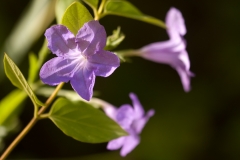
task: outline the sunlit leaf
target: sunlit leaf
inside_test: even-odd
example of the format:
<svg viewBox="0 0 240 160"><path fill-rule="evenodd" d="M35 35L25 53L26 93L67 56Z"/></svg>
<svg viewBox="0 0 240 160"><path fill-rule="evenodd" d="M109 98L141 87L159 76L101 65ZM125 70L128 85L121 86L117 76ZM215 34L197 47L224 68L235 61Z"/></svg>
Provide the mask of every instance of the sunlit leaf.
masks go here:
<svg viewBox="0 0 240 160"><path fill-rule="evenodd" d="M47 40L45 39L43 44L38 54L39 57L38 62L38 66L40 67L44 62L47 56L50 51L48 49L47 44Z"/></svg>
<svg viewBox="0 0 240 160"><path fill-rule="evenodd" d="M82 0L91 7L97 9L99 1L100 0Z"/></svg>
<svg viewBox="0 0 240 160"><path fill-rule="evenodd" d="M56 19L58 24L60 24L62 20L62 18L66 9L67 9L69 5L78 0L59 0L56 2L55 11Z"/></svg>
<svg viewBox="0 0 240 160"><path fill-rule="evenodd" d="M14 86L18 87L20 89L24 90L28 95L32 101L36 106L36 104L42 106L43 106L43 103L39 101L33 92L31 88L27 82L23 75L19 69L6 53L4 56L4 66L5 72L7 76Z"/></svg>
<svg viewBox="0 0 240 160"><path fill-rule="evenodd" d="M29 56L29 68L28 81L29 83L33 83L36 78L37 73L38 75L38 70L39 66L38 65L38 61L37 57L34 53L30 53Z"/></svg>
<svg viewBox="0 0 240 160"><path fill-rule="evenodd" d="M85 23L91 20L93 20L93 18L92 16L86 8L85 6L78 2L74 2L73 4L68 7L63 16L62 20L62 24L66 26L70 31L76 35L78 31L84 24Z"/></svg>
<svg viewBox="0 0 240 160"><path fill-rule="evenodd" d="M18 116L19 108L18 108L23 101L27 98L27 94L25 92L18 89L11 91L6 97L4 97L0 102L0 125L5 125L5 124L8 120L13 118L14 117Z"/></svg>
<svg viewBox="0 0 240 160"><path fill-rule="evenodd" d="M116 15L121 16L138 20L152 24L153 24L160 27L165 28L166 28L165 23L162 21L158 19L144 14L132 4L130 2L123 0L108 0L106 3L104 10L104 14L107 15Z"/></svg>
<svg viewBox="0 0 240 160"><path fill-rule="evenodd" d="M50 112L50 118L57 126L59 128L67 135L75 139L83 142L94 143L106 142L113 139L117 138L121 136L126 136L127 134L117 123L108 117L101 111L95 108L89 104L82 101L78 101L72 102L68 100L63 98L59 98L53 105Z"/></svg>
<svg viewBox="0 0 240 160"><path fill-rule="evenodd" d="M39 70L42 65L47 57L47 56L49 52L48 48L47 47L47 40L45 39L41 48L38 54L38 58L34 53L30 53L29 56L29 68L28 81L32 86L32 84L35 80L37 77L39 73Z"/></svg>

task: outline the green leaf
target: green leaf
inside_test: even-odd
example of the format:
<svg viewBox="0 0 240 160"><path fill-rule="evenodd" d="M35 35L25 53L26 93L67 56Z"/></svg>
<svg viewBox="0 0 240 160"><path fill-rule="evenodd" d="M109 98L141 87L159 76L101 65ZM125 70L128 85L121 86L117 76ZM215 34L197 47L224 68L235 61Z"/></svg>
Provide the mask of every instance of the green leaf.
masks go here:
<svg viewBox="0 0 240 160"><path fill-rule="evenodd" d="M97 9L99 1L100 0L82 0L91 7Z"/></svg>
<svg viewBox="0 0 240 160"><path fill-rule="evenodd" d="M85 7L85 6L78 2L74 2L68 7L63 16L62 23L64 25L73 33L76 35L78 31L84 24L85 23L91 20L93 20L93 18L91 14L89 12Z"/></svg>
<svg viewBox="0 0 240 160"><path fill-rule="evenodd" d="M166 28L166 26L164 22L158 19L144 14L134 6L134 5L127 1L121 0L108 0L106 3L104 10L104 14L107 15L114 15L121 16L138 20L152 24L163 28Z"/></svg>
<svg viewBox="0 0 240 160"><path fill-rule="evenodd" d="M36 76L38 73L38 69L39 69L37 56L33 53L30 53L29 56L29 68L28 81L29 83L33 83L36 78Z"/></svg>
<svg viewBox="0 0 240 160"><path fill-rule="evenodd" d="M4 59L4 66L5 72L7 76L14 86L18 87L20 89L25 90L25 91L28 95L34 104L37 105L43 106L44 104L38 100L34 93L21 72L19 69L6 53L5 52Z"/></svg>
<svg viewBox="0 0 240 160"><path fill-rule="evenodd" d="M69 5L78 0L59 0L56 2L55 11L56 19L58 24L60 24L62 20L62 18L66 9L67 9Z"/></svg>
<svg viewBox="0 0 240 160"><path fill-rule="evenodd" d="M59 128L67 135L75 139L83 142L94 143L99 143L108 141L119 137L128 135L117 123L108 117L101 111L82 101L72 102L64 98L58 98L53 105L50 112L50 118L57 126Z"/></svg>
<svg viewBox="0 0 240 160"><path fill-rule="evenodd" d="M117 29L113 31L113 34L107 37L107 40L105 50L112 50L114 49L124 40L125 36L121 31L120 27L117 28Z"/></svg>
<svg viewBox="0 0 240 160"><path fill-rule="evenodd" d="M39 57L38 64L39 67L42 66L42 65L47 57L49 52L51 51L48 50L47 43L48 43L46 39L45 39L43 44L38 54Z"/></svg>
<svg viewBox="0 0 240 160"><path fill-rule="evenodd" d="M11 91L6 97L4 97L0 102L0 125L5 125L8 121L8 120L13 118L17 116L18 116L19 109L19 105L26 99L27 95L25 92L18 89Z"/></svg>

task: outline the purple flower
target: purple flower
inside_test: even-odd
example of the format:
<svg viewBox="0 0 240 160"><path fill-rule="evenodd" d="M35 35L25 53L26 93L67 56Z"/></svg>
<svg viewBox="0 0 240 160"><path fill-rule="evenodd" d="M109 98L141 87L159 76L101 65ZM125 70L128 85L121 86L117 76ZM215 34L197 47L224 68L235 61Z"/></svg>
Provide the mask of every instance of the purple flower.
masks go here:
<svg viewBox="0 0 240 160"><path fill-rule="evenodd" d="M116 150L121 148L120 155L124 157L125 156L129 153L140 143L140 139L139 135L141 132L143 128L149 119L149 118L153 116L155 112L153 109L149 110L145 115L144 110L137 97L135 94L131 93L130 96L131 99L133 104L133 108L132 109L131 105L125 104L123 105L118 109L108 104L104 106L104 110L107 115L118 123L122 128L126 130L129 134L128 136L124 136L113 140L108 143L107 148L107 149L112 150Z"/></svg>
<svg viewBox="0 0 240 160"><path fill-rule="evenodd" d="M190 78L195 75L190 71L190 63L187 51L186 50L186 43L183 37L186 33L186 28L184 22L184 20L180 11L175 8L171 8L168 12L166 16L166 18L167 32L170 38L168 41L160 42L156 42L148 45L144 47L137 51L139 55L140 56L144 58L158 63L162 63L167 64L174 68L178 73L181 79L182 84L185 91L189 91L190 89Z"/></svg>
<svg viewBox="0 0 240 160"><path fill-rule="evenodd" d="M85 23L83 27L79 30L76 36L68 30L69 29L62 25L55 25L46 30L45 35L47 39L48 43L48 47L52 52L58 56L46 62L42 67L40 71L40 77L43 82L50 85L56 85L62 82L66 82L70 81L73 88L81 97L87 100L91 99L93 92L93 88L95 81L95 77L98 76L106 77L112 74L115 69L119 66L120 62L118 57L114 53L107 51L103 50L106 44L106 33L104 27L100 25L98 21L92 21Z"/></svg>

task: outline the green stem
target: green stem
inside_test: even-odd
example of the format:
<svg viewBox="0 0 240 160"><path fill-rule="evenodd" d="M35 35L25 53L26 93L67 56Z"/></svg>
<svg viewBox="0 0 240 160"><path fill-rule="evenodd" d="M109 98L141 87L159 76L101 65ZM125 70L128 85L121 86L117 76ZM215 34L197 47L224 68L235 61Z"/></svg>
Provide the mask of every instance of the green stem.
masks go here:
<svg viewBox="0 0 240 160"><path fill-rule="evenodd" d="M97 11L94 7L93 9L94 15L95 18L93 19L98 20L100 19L100 16L99 16Z"/></svg>
<svg viewBox="0 0 240 160"><path fill-rule="evenodd" d="M106 0L102 0L100 6L98 10L98 15L100 15L102 14L103 9L106 2ZM99 17L100 17L101 16L99 16Z"/></svg>
<svg viewBox="0 0 240 160"><path fill-rule="evenodd" d="M140 54L138 50L134 50L130 49L132 50L126 50L116 51L117 55L119 55L123 57L129 57L136 56L140 56Z"/></svg>
<svg viewBox="0 0 240 160"><path fill-rule="evenodd" d="M49 118L49 113L45 114L43 114L39 115L39 120L42 119Z"/></svg>
<svg viewBox="0 0 240 160"><path fill-rule="evenodd" d="M45 104L45 106L44 106L39 110L38 115L41 115L49 106L52 102L53 100L56 96L59 90L63 87L64 83L60 83L56 88L52 94L47 100Z"/></svg>
<svg viewBox="0 0 240 160"><path fill-rule="evenodd" d="M39 119L42 119L40 118L39 118L42 113L48 108L56 96L58 92L62 87L64 84L65 83L60 83L56 88L52 94L47 100L45 104L38 112L36 117L34 116L30 122L28 124L22 131L9 146L5 151L0 158L0 160L5 160L7 157L11 152L24 137L31 129L36 123Z"/></svg>
<svg viewBox="0 0 240 160"><path fill-rule="evenodd" d="M37 118L38 116L38 107L40 107L35 104L34 105L34 118Z"/></svg>

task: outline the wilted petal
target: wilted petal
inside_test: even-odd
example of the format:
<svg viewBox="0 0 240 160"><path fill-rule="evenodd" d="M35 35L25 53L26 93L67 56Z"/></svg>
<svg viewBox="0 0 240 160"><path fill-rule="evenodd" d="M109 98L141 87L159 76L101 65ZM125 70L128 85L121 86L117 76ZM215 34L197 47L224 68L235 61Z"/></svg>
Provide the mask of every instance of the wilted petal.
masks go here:
<svg viewBox="0 0 240 160"><path fill-rule="evenodd" d="M130 95L129 95L132 101L133 106L134 110L134 119L140 119L144 114L144 110L138 98L134 93L130 93Z"/></svg>
<svg viewBox="0 0 240 160"><path fill-rule="evenodd" d="M111 150L115 150L120 149L123 145L125 141L126 137L121 137L110 141L107 146L107 149Z"/></svg>
<svg viewBox="0 0 240 160"><path fill-rule="evenodd" d="M136 133L140 134L145 125L148 121L150 117L152 117L155 113L156 112L152 109L148 111L145 116L139 119L137 119L134 121L133 122L132 126L136 132Z"/></svg>
<svg viewBox="0 0 240 160"><path fill-rule="evenodd" d="M73 78L70 81L71 84L73 89L84 99L89 101L91 98L93 94L93 88L95 81L95 76L93 72L94 71L89 70L83 66L83 68L78 69L74 74Z"/></svg>
<svg viewBox="0 0 240 160"><path fill-rule="evenodd" d="M94 21L94 20L89 22L84 24L84 25L79 31L76 36L76 43L78 43L79 50L87 57L93 54L95 54L96 51L103 50L106 44L106 33L104 28L98 21Z"/></svg>
<svg viewBox="0 0 240 160"><path fill-rule="evenodd" d="M170 39L174 39L179 37L179 35L183 36L185 35L187 31L186 30L184 19L180 11L177 9L173 7L168 11L166 18L167 31L170 37Z"/></svg>
<svg viewBox="0 0 240 160"><path fill-rule="evenodd" d="M99 76L106 77L112 74L117 67L119 67L120 63L120 61L118 57L114 54L111 52L102 50L97 52L88 59L90 67L94 72L96 76Z"/></svg>
<svg viewBox="0 0 240 160"><path fill-rule="evenodd" d="M58 56L67 56L75 53L74 49L75 50L77 46L75 42L75 38L74 36L65 26L61 25L55 25L46 30L45 35L48 42L48 47L52 52Z"/></svg>
<svg viewBox="0 0 240 160"><path fill-rule="evenodd" d="M124 105L122 105L117 111L116 117L116 121L119 123L122 128L126 129L130 127L132 123L134 118L134 114L135 114L133 109L130 105L126 104Z"/></svg>
<svg viewBox="0 0 240 160"><path fill-rule="evenodd" d="M131 134L131 135L126 137L122 148L120 152L120 155L124 157L134 149L140 142L140 137L139 139L138 135L135 135Z"/></svg>
<svg viewBox="0 0 240 160"><path fill-rule="evenodd" d="M51 59L45 63L42 67L40 71L40 77L43 82L50 85L56 85L60 83L61 82L68 82L72 77L74 73L74 69L76 65L77 61L74 59L67 59L63 57L56 57L52 59Z"/></svg>

